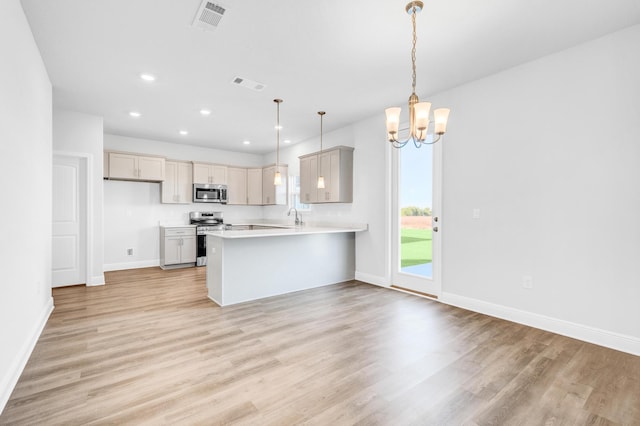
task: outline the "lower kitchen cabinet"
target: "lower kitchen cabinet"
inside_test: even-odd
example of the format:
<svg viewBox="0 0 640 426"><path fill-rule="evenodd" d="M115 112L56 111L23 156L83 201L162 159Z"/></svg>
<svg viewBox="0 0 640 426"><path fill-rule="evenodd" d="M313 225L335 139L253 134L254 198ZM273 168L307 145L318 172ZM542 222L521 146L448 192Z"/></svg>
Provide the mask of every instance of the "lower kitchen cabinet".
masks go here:
<svg viewBox="0 0 640 426"><path fill-rule="evenodd" d="M195 266L197 253L196 230L195 226L183 227L166 227L162 226L160 229L160 267L163 269L171 269L175 268Z"/></svg>

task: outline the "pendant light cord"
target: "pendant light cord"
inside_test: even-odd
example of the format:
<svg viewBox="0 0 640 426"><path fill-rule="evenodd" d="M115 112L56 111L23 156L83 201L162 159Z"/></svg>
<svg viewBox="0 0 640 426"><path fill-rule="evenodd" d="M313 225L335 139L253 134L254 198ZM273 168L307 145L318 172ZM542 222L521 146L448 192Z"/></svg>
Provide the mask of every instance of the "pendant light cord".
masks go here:
<svg viewBox="0 0 640 426"><path fill-rule="evenodd" d="M416 8L413 4L413 13L411 14L413 33L411 57L412 61L412 93L416 94L415 93L416 89L416 45L417 41L416 26Z"/></svg>

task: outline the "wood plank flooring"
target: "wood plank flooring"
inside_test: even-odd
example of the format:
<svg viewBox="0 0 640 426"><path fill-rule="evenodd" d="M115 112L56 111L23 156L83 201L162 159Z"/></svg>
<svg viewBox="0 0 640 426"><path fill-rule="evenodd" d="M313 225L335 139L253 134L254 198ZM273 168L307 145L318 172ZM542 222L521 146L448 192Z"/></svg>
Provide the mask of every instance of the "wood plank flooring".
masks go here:
<svg viewBox="0 0 640 426"><path fill-rule="evenodd" d="M0 419L1 425L199 424L283 425L296 424L338 425L585 425L640 425L640 358L528 327L455 308L434 301L354 281L223 308L206 299L204 268L165 271L155 268L107 273L106 287L76 287L53 289L56 307Z"/></svg>

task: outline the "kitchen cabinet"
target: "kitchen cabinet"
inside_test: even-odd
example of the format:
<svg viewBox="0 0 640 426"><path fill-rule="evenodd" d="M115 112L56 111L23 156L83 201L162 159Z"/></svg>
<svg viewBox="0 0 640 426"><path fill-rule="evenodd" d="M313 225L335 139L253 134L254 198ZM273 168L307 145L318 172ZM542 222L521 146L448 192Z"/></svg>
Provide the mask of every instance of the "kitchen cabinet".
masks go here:
<svg viewBox="0 0 640 426"><path fill-rule="evenodd" d="M353 203L353 147L339 146L319 152L305 155L300 157L301 201L305 203ZM324 176L325 189L317 189L317 176Z"/></svg>
<svg viewBox="0 0 640 426"><path fill-rule="evenodd" d="M318 175L317 169L318 165L318 155L309 155L311 156L300 157L300 198L301 202L306 204L317 203L318 199L317 179Z"/></svg>
<svg viewBox="0 0 640 426"><path fill-rule="evenodd" d="M248 201L247 198L247 169L245 168L227 167L227 179L228 199L227 204L234 205L246 205Z"/></svg>
<svg viewBox="0 0 640 426"><path fill-rule="evenodd" d="M227 184L227 166L215 164L193 162L193 183L206 184Z"/></svg>
<svg viewBox="0 0 640 426"><path fill-rule="evenodd" d="M108 157L109 179L135 180L144 181L163 181L165 176L165 159L161 157L145 156L123 153L109 152Z"/></svg>
<svg viewBox="0 0 640 426"><path fill-rule="evenodd" d="M191 162L171 161L165 161L165 179L161 185L161 202L175 204L188 204L192 202L192 181L193 167Z"/></svg>
<svg viewBox="0 0 640 426"><path fill-rule="evenodd" d="M262 205L283 205L287 203L288 189L288 166L284 165L278 166L280 172L282 177L282 185L274 185L274 180L276 169L276 165L264 167L262 177Z"/></svg>
<svg viewBox="0 0 640 426"><path fill-rule="evenodd" d="M263 173L262 168L251 168L247 170L247 205L262 205Z"/></svg>
<svg viewBox="0 0 640 426"><path fill-rule="evenodd" d="M160 227L160 267L163 269L170 269L184 267L195 266L197 253L196 240L196 230L195 226L189 226L187 227Z"/></svg>

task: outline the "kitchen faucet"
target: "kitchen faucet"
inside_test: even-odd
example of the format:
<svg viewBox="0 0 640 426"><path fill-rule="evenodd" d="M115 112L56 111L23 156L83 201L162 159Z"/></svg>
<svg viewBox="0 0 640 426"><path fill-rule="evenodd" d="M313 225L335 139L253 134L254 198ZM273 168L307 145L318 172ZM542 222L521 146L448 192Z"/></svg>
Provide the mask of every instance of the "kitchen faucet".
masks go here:
<svg viewBox="0 0 640 426"><path fill-rule="evenodd" d="M301 225L303 224L302 220L302 216L301 213L299 218L298 216L298 212L296 208L293 207L289 209L287 216L290 216L292 210L295 211L295 225Z"/></svg>

